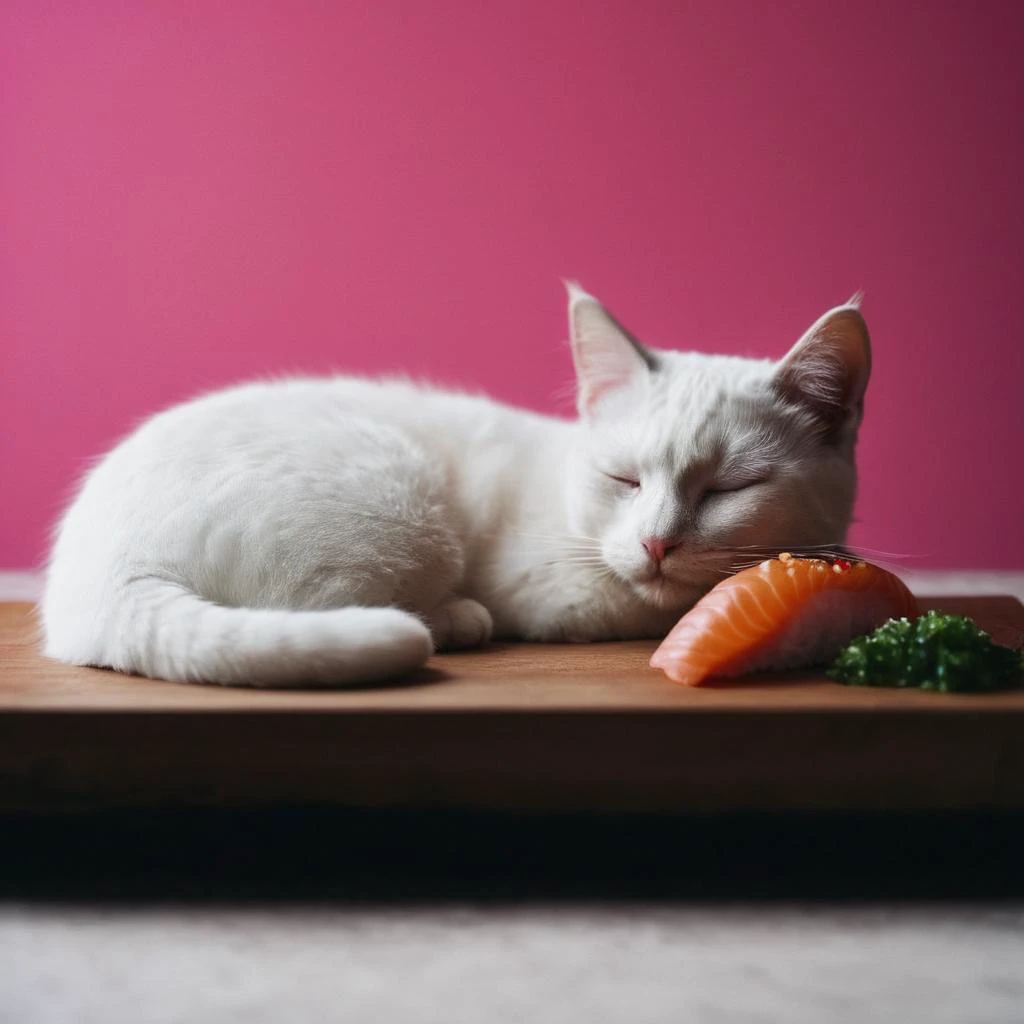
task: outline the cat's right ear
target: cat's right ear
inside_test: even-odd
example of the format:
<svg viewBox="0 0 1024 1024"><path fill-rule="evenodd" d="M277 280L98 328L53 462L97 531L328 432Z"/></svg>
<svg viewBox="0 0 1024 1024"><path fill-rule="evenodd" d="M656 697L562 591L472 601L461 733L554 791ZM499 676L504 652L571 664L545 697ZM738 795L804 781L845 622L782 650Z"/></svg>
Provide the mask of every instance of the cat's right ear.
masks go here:
<svg viewBox="0 0 1024 1024"><path fill-rule="evenodd" d="M655 356L623 327L615 319L596 298L585 291L575 282L565 281L568 294L570 338L577 379L577 406L581 416L592 417L603 400L611 393L636 381L657 367Z"/></svg>

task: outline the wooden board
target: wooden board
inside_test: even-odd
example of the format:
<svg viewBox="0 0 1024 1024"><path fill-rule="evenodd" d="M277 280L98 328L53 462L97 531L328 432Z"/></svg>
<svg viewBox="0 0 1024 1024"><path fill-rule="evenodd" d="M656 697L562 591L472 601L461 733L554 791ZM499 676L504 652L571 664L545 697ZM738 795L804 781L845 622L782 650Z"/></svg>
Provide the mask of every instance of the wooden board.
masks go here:
<svg viewBox="0 0 1024 1024"><path fill-rule="evenodd" d="M53 663L37 653L33 609L28 604L0 604L0 811L175 804L254 806L289 803L546 811L705 811L828 809L1024 808L1024 692L966 696L839 686L812 672L765 675L708 688L680 688L646 666L653 641L584 645L494 645L484 650L439 656L402 686L351 691L262 691L169 683ZM1012 597L925 599L925 606L969 614L1003 643L1019 643L1024 631L1024 608Z"/></svg>

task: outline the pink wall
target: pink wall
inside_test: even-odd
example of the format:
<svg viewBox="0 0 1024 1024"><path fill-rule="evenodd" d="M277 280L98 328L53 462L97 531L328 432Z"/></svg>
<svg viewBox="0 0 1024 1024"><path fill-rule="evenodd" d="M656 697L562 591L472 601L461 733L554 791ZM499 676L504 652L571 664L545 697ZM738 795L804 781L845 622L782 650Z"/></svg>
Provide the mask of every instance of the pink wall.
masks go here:
<svg viewBox="0 0 1024 1024"><path fill-rule="evenodd" d="M1024 568L1020 513L1024 376L1018 302L1024 280L1022 170L1024 3L775 2L350 2L95 2L6 0L0 11L0 432L0 567L32 566L42 558L48 528L82 466L146 413L202 389L277 370L402 369L481 386L506 399L550 410L569 373L559 276L577 276L649 342L776 356L823 310L863 286L877 353L861 453L863 485L856 539L874 548L923 556L915 565Z"/></svg>

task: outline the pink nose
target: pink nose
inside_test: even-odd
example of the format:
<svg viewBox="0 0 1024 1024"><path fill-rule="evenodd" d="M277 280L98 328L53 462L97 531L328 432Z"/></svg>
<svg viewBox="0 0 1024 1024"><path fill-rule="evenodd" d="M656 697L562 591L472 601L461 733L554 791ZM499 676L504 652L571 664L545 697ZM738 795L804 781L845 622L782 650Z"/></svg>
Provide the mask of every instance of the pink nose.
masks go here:
<svg viewBox="0 0 1024 1024"><path fill-rule="evenodd" d="M660 563L666 556L678 546L668 541L664 538L652 537L641 540L642 545L647 551L650 556L656 563Z"/></svg>

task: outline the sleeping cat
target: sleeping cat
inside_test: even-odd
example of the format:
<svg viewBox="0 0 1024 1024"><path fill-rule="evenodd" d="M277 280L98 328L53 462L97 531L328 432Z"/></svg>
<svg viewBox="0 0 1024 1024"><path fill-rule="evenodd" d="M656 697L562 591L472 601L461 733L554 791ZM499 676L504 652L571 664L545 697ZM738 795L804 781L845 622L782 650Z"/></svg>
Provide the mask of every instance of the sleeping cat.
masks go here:
<svg viewBox="0 0 1024 1024"><path fill-rule="evenodd" d="M871 364L868 333L856 299L823 315L780 362L649 349L629 334L594 297L569 285L569 319L579 418L568 421L508 407L488 399L390 381L302 379L244 385L196 399L153 417L95 465L58 528L42 606L46 654L57 659L169 679L261 686L343 686L389 679L421 666L435 650L482 645L492 638L582 641L659 636L744 554L842 543L850 520L856 485L854 449Z"/></svg>

